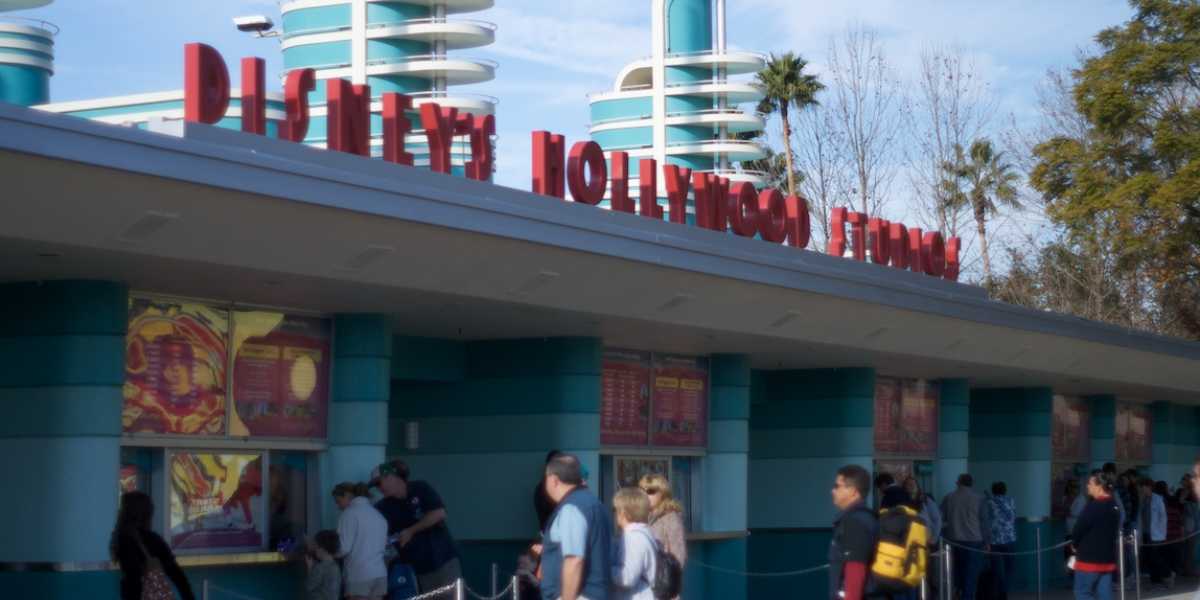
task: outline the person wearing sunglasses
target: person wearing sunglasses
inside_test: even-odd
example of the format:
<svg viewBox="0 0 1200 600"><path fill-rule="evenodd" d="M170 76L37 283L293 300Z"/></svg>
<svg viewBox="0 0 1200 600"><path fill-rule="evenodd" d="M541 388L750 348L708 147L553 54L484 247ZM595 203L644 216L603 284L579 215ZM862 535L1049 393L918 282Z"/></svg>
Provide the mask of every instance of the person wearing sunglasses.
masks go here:
<svg viewBox="0 0 1200 600"><path fill-rule="evenodd" d="M672 497L671 485L663 474L654 473L644 475L639 482L639 486L649 498L651 510L649 518L649 526L660 548L675 557L681 567L685 567L687 558L686 537L682 505Z"/></svg>

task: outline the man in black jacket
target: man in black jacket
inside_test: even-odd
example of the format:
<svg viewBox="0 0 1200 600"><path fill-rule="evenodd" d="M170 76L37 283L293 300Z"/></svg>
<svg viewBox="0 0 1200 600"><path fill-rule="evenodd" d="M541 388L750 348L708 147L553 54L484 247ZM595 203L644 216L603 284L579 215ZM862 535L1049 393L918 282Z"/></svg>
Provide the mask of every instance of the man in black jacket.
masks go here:
<svg viewBox="0 0 1200 600"><path fill-rule="evenodd" d="M1072 547L1075 553L1075 565L1074 589L1076 600L1112 600L1112 578L1117 566L1116 552L1122 512L1113 497L1114 482L1111 474L1095 469L1088 478L1087 491L1091 499L1078 518L1071 534Z"/></svg>

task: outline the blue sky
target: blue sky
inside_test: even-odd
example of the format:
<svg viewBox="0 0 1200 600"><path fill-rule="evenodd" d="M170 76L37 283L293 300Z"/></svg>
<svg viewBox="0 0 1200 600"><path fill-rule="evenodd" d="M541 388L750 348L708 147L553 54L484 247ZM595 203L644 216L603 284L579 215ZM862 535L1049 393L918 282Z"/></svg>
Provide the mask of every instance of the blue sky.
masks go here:
<svg viewBox="0 0 1200 600"><path fill-rule="evenodd" d="M1000 112L1025 120L1035 113L1034 88L1048 68L1073 65L1076 50L1089 44L1096 31L1129 18L1129 6L1120 0L1079 0L982 2L959 0L953 2L864 0L837 2L810 0L729 0L728 33L730 46L765 52L796 50L821 72L830 37L855 22L877 30L902 78L914 78L917 56L927 45L958 46L976 60L998 97ZM611 88L614 76L627 61L649 54L649 0L605 0L600 11L592 0L497 0L495 8L463 17L490 20L499 26L495 45L463 53L497 60L500 64L495 81L465 88L499 97L497 182L526 190L529 185L529 135L533 129L549 129L566 134L569 140L585 139L588 116L585 93ZM234 15L260 13L279 17L275 0L61 0L49 7L15 14L45 18L63 28L58 41L58 72L52 83L53 100L59 101L182 88L182 45L190 41L202 41L217 47L231 64L241 57L255 54L267 59L271 74L277 73L281 60L275 40L257 39L236 32L229 21Z"/></svg>

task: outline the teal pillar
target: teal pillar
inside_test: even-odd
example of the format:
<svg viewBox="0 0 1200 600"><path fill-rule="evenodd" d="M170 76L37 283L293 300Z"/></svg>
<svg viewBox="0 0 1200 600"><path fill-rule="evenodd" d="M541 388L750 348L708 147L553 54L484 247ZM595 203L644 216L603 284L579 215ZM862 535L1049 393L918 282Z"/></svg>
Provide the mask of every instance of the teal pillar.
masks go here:
<svg viewBox="0 0 1200 600"><path fill-rule="evenodd" d="M542 478L546 453L554 448L577 455L589 473L589 483L598 493L603 475L600 469L600 414L602 341L596 338L568 337L460 342L422 338L397 338L392 368L393 378L390 404L391 430L389 454L406 460L415 478L431 482L446 503L450 528L462 552L464 575L472 589L488 589L492 562L508 569L516 555L539 533L531 502L532 489ZM486 498L486 510L480 510L481 498Z"/></svg>
<svg viewBox="0 0 1200 600"><path fill-rule="evenodd" d="M1034 550L1039 539L1043 547L1057 543L1064 534L1058 524L1049 521L1051 492L1051 429L1054 392L1049 388L1011 388L1007 389L976 389L971 391L968 428L970 451L968 472L974 477L976 491L989 494L993 482L1003 481L1015 503L1017 518L1017 551ZM1033 555L1018 556L1014 589L1026 591L1035 589L1037 568ZM1061 554L1042 553L1044 584L1062 581Z"/></svg>
<svg viewBox="0 0 1200 600"><path fill-rule="evenodd" d="M747 530L748 468L751 377L748 356L723 354L711 356L711 406L708 454L703 462L703 532L743 532ZM745 537L697 544L694 550L704 562L728 569L745 570L747 565L747 546ZM688 598L738 599L747 597L746 580L702 569L693 564L687 573L692 581L703 576L703 596L688 594Z"/></svg>
<svg viewBox="0 0 1200 600"><path fill-rule="evenodd" d="M87 562L108 560L108 543L117 508L125 338L128 316L128 290L122 283L94 281L57 281L40 283L0 284L0 481L4 481L6 491L0 498L0 511L7 516L0 520L0 562ZM22 589L15 597L59 597L55 580L42 576L41 580L50 587L32 589L0 580L0 589Z"/></svg>
<svg viewBox="0 0 1200 600"><path fill-rule="evenodd" d="M1151 405L1152 419L1152 464L1150 470L1151 479L1165 481L1173 487L1185 473L1191 472L1193 462L1196 457L1197 447L1197 407L1179 405L1167 402L1156 402Z"/></svg>
<svg viewBox="0 0 1200 600"><path fill-rule="evenodd" d="M334 319L334 358L332 367L333 391L329 410L328 449L321 457L323 523L327 529L336 525L337 511L328 492L340 481L366 482L372 469L384 460L387 441L392 345L392 334L389 318L378 314L339 314Z"/></svg>
<svg viewBox="0 0 1200 600"><path fill-rule="evenodd" d="M964 379L948 379L940 381L939 418L939 435L936 461L934 467L934 489L930 491L938 501L946 495L954 490L956 481L960 474L967 472L969 452L968 434L970 390L968 381Z"/></svg>
<svg viewBox="0 0 1200 600"><path fill-rule="evenodd" d="M875 370L870 368L756 372L754 398L751 406L750 427L749 566L754 571L789 571L826 563L834 510L829 488L839 467L854 463L870 471L873 465L873 443ZM793 578L754 578L750 583L750 598L794 597L797 590L805 590L805 597L822 597L828 584L824 572Z"/></svg>
<svg viewBox="0 0 1200 600"><path fill-rule="evenodd" d="M1088 403L1090 414L1089 432L1090 440L1090 466L1094 469L1099 469L1107 462L1115 462L1115 419L1116 397L1112 395L1094 395L1084 398Z"/></svg>

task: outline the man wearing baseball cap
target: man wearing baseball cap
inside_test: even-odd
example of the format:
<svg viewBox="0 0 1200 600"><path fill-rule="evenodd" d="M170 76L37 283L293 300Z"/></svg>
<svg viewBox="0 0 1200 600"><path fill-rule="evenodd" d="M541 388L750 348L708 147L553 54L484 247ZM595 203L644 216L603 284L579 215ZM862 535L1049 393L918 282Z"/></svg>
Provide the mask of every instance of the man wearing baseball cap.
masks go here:
<svg viewBox="0 0 1200 600"><path fill-rule="evenodd" d="M375 507L388 521L388 534L399 554L400 561L411 566L415 572L421 593L428 592L451 584L461 576L461 564L451 535L446 523L446 507L434 488L425 481L410 481L408 467L403 461L395 460L381 464L372 471L370 484L380 489L384 496Z"/></svg>

